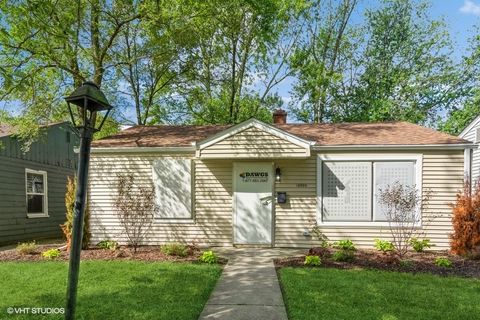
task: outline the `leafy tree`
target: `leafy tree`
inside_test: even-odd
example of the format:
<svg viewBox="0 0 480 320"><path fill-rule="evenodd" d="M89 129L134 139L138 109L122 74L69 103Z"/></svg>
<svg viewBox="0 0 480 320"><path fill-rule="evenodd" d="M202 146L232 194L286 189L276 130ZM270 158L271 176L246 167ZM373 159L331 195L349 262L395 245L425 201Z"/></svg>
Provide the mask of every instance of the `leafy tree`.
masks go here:
<svg viewBox="0 0 480 320"><path fill-rule="evenodd" d="M342 110L342 119L350 121L375 121L404 120L416 123L426 123L434 121L438 113L449 109L459 96L458 86L460 82L456 67L451 59L452 53L451 43L443 21L433 20L429 17L429 7L427 3L408 0L386 0L379 9L366 11L366 30L368 39L359 66L362 71L358 78L353 99Z"/></svg>
<svg viewBox="0 0 480 320"><path fill-rule="evenodd" d="M466 94L463 88L466 78L459 71L459 66L452 61L452 48L450 39L443 21L430 18L428 3L408 0L383 0L380 6L367 9L364 24L359 26L352 26L350 17L357 4L354 0L344 0L340 2L318 2L311 9L307 41L294 55L291 62L296 71L298 79L294 87L294 100L291 107L299 120L307 122L376 121L403 120L418 123L433 125L439 114L447 112Z"/></svg>
<svg viewBox="0 0 480 320"><path fill-rule="evenodd" d="M464 58L460 70L462 77L463 83L458 89L461 98L459 102L453 105L443 121L439 120L438 128L441 130L451 134L457 135L461 133L476 117L480 115L480 92L479 88L480 80L480 26L477 25L475 35L469 40L470 44L468 49L469 53Z"/></svg>
<svg viewBox="0 0 480 320"><path fill-rule="evenodd" d="M140 18L137 2L127 2L117 1L107 2L96 0L69 2L68 1L0 1L0 8L0 84L0 101L17 102L22 108L17 112L24 121L19 121L19 130L31 127L31 118L37 124L66 118L66 108L63 97L87 79L91 79L105 91L111 93L116 83L112 82L114 62L112 58L112 50L120 34L128 24Z"/></svg>
<svg viewBox="0 0 480 320"><path fill-rule="evenodd" d="M290 60L290 64L297 76L297 80L293 88L294 98L290 106L298 120L316 123L331 120L337 94L342 86L349 62L351 62L351 54L354 47L354 32L348 28L352 14L357 5L358 0L343 0L341 1L312 1L305 19L305 31L306 36L295 51Z"/></svg>
<svg viewBox="0 0 480 320"><path fill-rule="evenodd" d="M284 70L285 60L292 50L294 43L286 41L279 46L279 41L285 33L299 29L289 27L295 26L302 8L302 1L291 1L270 0L253 2L245 0L199 2L195 4L195 12L204 13L193 21L198 39L198 45L187 53L192 57L194 65L186 75L182 84L175 88L180 98L175 101L183 104L193 123L236 123L254 116L266 121L271 121L270 110L282 104L280 97L270 93L273 88L290 74Z"/></svg>
<svg viewBox="0 0 480 320"><path fill-rule="evenodd" d="M135 112L134 123L142 125L153 123L172 122L170 115L173 108L166 108L172 101L169 97L173 86L181 81L181 76L192 67L191 57L185 54L186 49L192 49L197 43L191 17L195 15L188 0L181 0L175 1L169 0L144 3L142 9L142 19L137 19L125 27L121 33L113 54L117 63L116 69L119 83L125 84L125 88L118 93L126 99L119 99L118 103L129 113ZM132 119L124 118L124 122L133 122Z"/></svg>

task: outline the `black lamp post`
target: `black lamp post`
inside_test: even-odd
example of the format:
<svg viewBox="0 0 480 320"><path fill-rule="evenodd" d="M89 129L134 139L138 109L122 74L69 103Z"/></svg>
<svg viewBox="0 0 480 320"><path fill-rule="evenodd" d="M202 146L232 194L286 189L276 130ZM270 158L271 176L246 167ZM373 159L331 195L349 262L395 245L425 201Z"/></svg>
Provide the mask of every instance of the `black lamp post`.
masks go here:
<svg viewBox="0 0 480 320"><path fill-rule="evenodd" d="M94 82L85 82L69 96L65 98L67 103L73 125L78 129L80 136L80 143L78 163L77 180L76 197L74 207L72 238L70 254L68 280L67 289L65 319L73 320L75 313L76 299L82 240L85 207L91 142L94 133L100 130L108 115L112 107L108 102L105 96ZM97 116L99 112L104 112L104 116L99 126L97 128ZM79 122L76 122L76 117Z"/></svg>

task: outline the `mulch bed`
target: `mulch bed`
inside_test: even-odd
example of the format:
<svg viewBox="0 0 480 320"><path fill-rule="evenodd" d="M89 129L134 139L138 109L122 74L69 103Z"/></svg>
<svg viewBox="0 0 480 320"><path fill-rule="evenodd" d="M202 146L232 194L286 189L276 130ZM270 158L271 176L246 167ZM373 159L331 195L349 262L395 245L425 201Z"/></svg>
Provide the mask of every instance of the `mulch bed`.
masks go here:
<svg viewBox="0 0 480 320"><path fill-rule="evenodd" d="M480 278L480 260L471 260L456 255L452 255L445 251L416 253L416 252L407 253L401 261L393 255L383 254L375 250L357 250L355 253L355 258L353 262L342 262L332 261L331 256L321 257L321 267L345 269L373 269L389 271L416 273L427 273L445 276L455 276ZM292 257L279 259L274 260L276 268L287 267L304 267L305 256ZM449 259L453 264L451 268L437 266L434 263L436 257L444 257Z"/></svg>
<svg viewBox="0 0 480 320"><path fill-rule="evenodd" d="M200 256L202 252L201 250L193 246L188 246L188 255L184 257L167 255L160 251L160 246L144 246L137 248L137 252L135 254L133 248L122 246L114 251L107 249L102 249L93 247L86 250L81 250L81 260L129 260L152 261L188 262L198 262ZM44 261L49 260L42 257L41 252L49 249L60 248L58 245L39 245L35 251L30 254L20 254L14 249L2 251L0 253L0 261ZM65 261L69 260L69 253L65 249L61 249L60 254L55 260ZM218 263L222 264L226 264L226 260L220 257Z"/></svg>

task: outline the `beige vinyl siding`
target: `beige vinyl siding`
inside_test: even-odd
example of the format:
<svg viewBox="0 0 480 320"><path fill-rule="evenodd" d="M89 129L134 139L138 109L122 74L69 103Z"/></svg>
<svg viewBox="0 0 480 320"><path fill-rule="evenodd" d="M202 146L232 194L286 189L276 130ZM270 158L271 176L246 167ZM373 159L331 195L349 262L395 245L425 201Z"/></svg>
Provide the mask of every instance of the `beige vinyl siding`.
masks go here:
<svg viewBox="0 0 480 320"><path fill-rule="evenodd" d="M224 139L210 146L204 148L200 150L200 158L204 159L213 158L231 159L234 158L238 159L241 158L245 159L252 158L258 159L275 158L297 158L306 157L308 149L281 138L260 130L253 126L234 135Z"/></svg>
<svg viewBox="0 0 480 320"><path fill-rule="evenodd" d="M200 245L222 246L231 245L232 233L232 213L231 192L232 168L231 161L194 161L195 182L193 198L194 203L194 219L187 223L167 223L156 218L143 244L155 245L173 241L177 241L189 243L196 242ZM161 157L193 158L193 154L140 154L130 155L102 154L92 154L90 168L89 197L91 212L91 221L92 243L96 243L105 239L114 239L122 243L127 242L113 205L115 190L113 186L118 173L133 172L138 183L148 185L152 183L152 162Z"/></svg>
<svg viewBox="0 0 480 320"><path fill-rule="evenodd" d="M188 223L154 223L144 243L153 245L174 241L191 242L196 241L199 245L226 246L232 245L232 178L233 160L198 160L194 161L194 220ZM275 223L274 245L278 247L309 247L315 245L316 241L303 235L304 231L311 227L316 217L316 204L317 154L305 159L274 159L275 165L281 168L282 176L281 182L275 184L274 191L286 191L288 199L287 204L276 204L274 209ZM147 184L152 182L152 164L154 160L166 156L185 157L194 158L193 154L180 154L150 153L126 155L93 153L91 161L90 182L91 231L93 235L92 242L113 238L125 244L126 240L113 207L114 183L117 173L134 172L139 182ZM451 210L448 204L453 202L457 191L461 190L463 178L463 150L447 151L446 150L412 152L412 155L423 154L423 191L431 190L433 194L429 206L424 212L423 230L436 246L432 249L440 250L447 249L449 242L448 236L451 231ZM331 241L348 238L353 240L359 247L372 248L374 238L390 238L388 227L340 227L326 226L321 228ZM426 222L433 216L437 217L428 224ZM356 152L350 152L353 158ZM408 152L396 151L403 154ZM387 152L377 152L383 154Z"/></svg>
<svg viewBox="0 0 480 320"><path fill-rule="evenodd" d="M277 160L275 164L282 168L282 181L275 186L276 191L286 191L289 199L287 204L277 204L275 210L276 219L275 234L275 247L309 247L316 244L313 238L302 235L305 230L311 228L316 216L316 154L305 160ZM428 207L423 213L423 228L426 237L431 239L432 243L436 245L433 249L440 250L448 249L449 241L448 235L451 231L451 210L448 204L455 201L456 192L462 188L463 174L463 150L456 151L423 151L423 191L431 190L433 194ZM372 247L374 238L382 238L386 239L390 237L388 227L357 227L347 226L341 227L323 226L322 230L327 236L332 241L348 238L353 240L360 247Z"/></svg>

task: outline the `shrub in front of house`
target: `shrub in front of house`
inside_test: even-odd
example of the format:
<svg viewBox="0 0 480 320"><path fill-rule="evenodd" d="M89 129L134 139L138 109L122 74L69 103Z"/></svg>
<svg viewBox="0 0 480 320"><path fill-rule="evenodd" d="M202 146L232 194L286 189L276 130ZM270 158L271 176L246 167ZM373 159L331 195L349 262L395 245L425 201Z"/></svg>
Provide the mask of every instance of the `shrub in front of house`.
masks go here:
<svg viewBox="0 0 480 320"><path fill-rule="evenodd" d="M453 253L475 258L480 255L480 180L477 180L472 189L468 182L466 182L462 193L457 194L456 201L452 206L453 216L452 215L453 232L451 235L451 249Z"/></svg>
<svg viewBox="0 0 480 320"><path fill-rule="evenodd" d="M208 251L204 251L200 257L199 260L204 263L214 264L215 263L218 261L218 257L217 256L213 251L209 250Z"/></svg>
<svg viewBox="0 0 480 320"><path fill-rule="evenodd" d="M435 264L436 265L440 267L449 268L453 267L453 263L447 258L443 257L437 257L434 262Z"/></svg>
<svg viewBox="0 0 480 320"><path fill-rule="evenodd" d="M19 254L23 255L32 254L36 251L37 247L38 247L35 241L30 241L32 242L27 242L19 243L16 248L16 250Z"/></svg>
<svg viewBox="0 0 480 320"><path fill-rule="evenodd" d="M432 244L430 244L430 239L424 239L420 240L417 238L411 238L410 240L410 244L414 251L419 252L423 252L425 249L430 248L431 248Z"/></svg>
<svg viewBox="0 0 480 320"><path fill-rule="evenodd" d="M170 243L161 246L161 252L162 252L167 255L174 256L184 257L188 255L188 249L186 245L179 243Z"/></svg>
<svg viewBox="0 0 480 320"><path fill-rule="evenodd" d="M391 241L376 239L375 240L374 247L379 251L380 251L385 254L391 252L392 252L396 249Z"/></svg>
<svg viewBox="0 0 480 320"><path fill-rule="evenodd" d="M321 264L321 260L319 256L313 255L307 255L305 258L304 265L311 266L320 266Z"/></svg>
<svg viewBox="0 0 480 320"><path fill-rule="evenodd" d="M345 239L347 240L341 240L334 243L334 246L339 249L347 251L355 251L356 249L355 245L354 244L350 239Z"/></svg>
<svg viewBox="0 0 480 320"><path fill-rule="evenodd" d="M331 258L335 261L344 262L349 262L353 261L355 257L354 253L356 250L356 248L352 240L347 239L345 240L341 240L334 243L334 247L340 250L336 251Z"/></svg>
<svg viewBox="0 0 480 320"><path fill-rule="evenodd" d="M341 251L337 251L332 255L332 259L335 261L340 262L351 262L355 259L354 252L355 251L345 250L339 250Z"/></svg>
<svg viewBox="0 0 480 320"><path fill-rule="evenodd" d="M42 257L44 257L46 259L52 260L58 258L60 255L60 250L58 249L50 249L41 253Z"/></svg>
<svg viewBox="0 0 480 320"><path fill-rule="evenodd" d="M110 251L114 251L119 248L118 242L117 242L113 240L101 240L97 245L98 248L112 250Z"/></svg>

